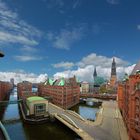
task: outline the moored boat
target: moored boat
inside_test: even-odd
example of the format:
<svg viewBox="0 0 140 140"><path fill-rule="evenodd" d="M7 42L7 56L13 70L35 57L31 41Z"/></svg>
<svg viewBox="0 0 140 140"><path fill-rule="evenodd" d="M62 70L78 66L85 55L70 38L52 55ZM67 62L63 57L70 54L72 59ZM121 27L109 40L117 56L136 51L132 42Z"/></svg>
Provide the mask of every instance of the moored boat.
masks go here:
<svg viewBox="0 0 140 140"><path fill-rule="evenodd" d="M23 120L26 122L31 123L41 123L48 120L49 119L48 106L48 101L44 98L37 96L31 96L33 97L29 97L24 100L19 105Z"/></svg>

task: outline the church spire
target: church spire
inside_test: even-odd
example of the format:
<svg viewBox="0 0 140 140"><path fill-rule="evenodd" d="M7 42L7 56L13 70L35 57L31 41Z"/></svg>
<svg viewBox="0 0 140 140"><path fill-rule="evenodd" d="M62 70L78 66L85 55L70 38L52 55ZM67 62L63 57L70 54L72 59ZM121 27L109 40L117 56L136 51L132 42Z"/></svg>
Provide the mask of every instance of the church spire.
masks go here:
<svg viewBox="0 0 140 140"><path fill-rule="evenodd" d="M113 58L113 60L111 70L111 76L115 75L116 77L116 65L115 58Z"/></svg>
<svg viewBox="0 0 140 140"><path fill-rule="evenodd" d="M95 79L97 76L96 66L94 69L93 78Z"/></svg>

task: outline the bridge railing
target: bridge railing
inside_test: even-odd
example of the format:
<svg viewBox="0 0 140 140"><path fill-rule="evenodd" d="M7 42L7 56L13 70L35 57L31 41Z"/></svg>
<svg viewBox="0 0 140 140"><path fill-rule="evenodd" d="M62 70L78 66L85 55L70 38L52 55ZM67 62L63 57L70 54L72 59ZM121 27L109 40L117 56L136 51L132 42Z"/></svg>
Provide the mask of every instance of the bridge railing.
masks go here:
<svg viewBox="0 0 140 140"><path fill-rule="evenodd" d="M79 128L76 124L71 118L64 114L59 115L59 114L54 115L57 117L57 116L61 118L76 128L79 129Z"/></svg>
<svg viewBox="0 0 140 140"><path fill-rule="evenodd" d="M82 120L83 121L85 121L85 119L77 113L71 110L66 110L67 113L71 114L76 117Z"/></svg>
<svg viewBox="0 0 140 140"><path fill-rule="evenodd" d="M81 99L82 97L89 98L93 98L106 99L114 99L115 100L117 96L117 94L104 94L106 95L100 94L93 94L83 93L85 94L80 94Z"/></svg>
<svg viewBox="0 0 140 140"><path fill-rule="evenodd" d="M11 101L13 100L9 101L0 101L0 104L16 104L23 101L21 100L23 99L18 99L20 100L15 100Z"/></svg>

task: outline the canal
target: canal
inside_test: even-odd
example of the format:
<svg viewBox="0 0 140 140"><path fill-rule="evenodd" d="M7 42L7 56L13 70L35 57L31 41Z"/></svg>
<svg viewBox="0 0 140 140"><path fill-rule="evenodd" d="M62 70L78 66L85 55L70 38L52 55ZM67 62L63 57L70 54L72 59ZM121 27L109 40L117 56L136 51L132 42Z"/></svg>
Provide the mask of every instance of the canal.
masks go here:
<svg viewBox="0 0 140 140"><path fill-rule="evenodd" d="M19 120L12 123L4 123L4 125L11 139L12 140L48 140L46 139L56 140L60 139L61 140L80 140L80 138L73 132L68 128L59 122L58 121L52 122L54 123L48 122L44 124L37 125L31 125L24 123L23 122L20 118L20 112L19 114L18 104L9 104L5 106L1 105L0 106L0 118L2 121L14 118L20 119ZM99 109L92 106L87 105L83 103L81 104L79 104L71 108L71 110L75 111L85 118L91 120L95 120L95 115L98 110ZM9 101L10 100L12 101L17 100L17 90L16 88L11 92Z"/></svg>

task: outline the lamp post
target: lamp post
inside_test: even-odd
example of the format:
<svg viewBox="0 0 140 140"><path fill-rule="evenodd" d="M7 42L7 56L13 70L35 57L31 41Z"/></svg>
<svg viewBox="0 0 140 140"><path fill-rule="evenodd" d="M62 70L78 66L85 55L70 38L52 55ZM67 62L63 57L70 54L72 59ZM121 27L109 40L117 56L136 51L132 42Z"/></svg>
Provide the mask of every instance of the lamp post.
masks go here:
<svg viewBox="0 0 140 140"><path fill-rule="evenodd" d="M4 55L1 51L0 53L0 57L4 57Z"/></svg>

